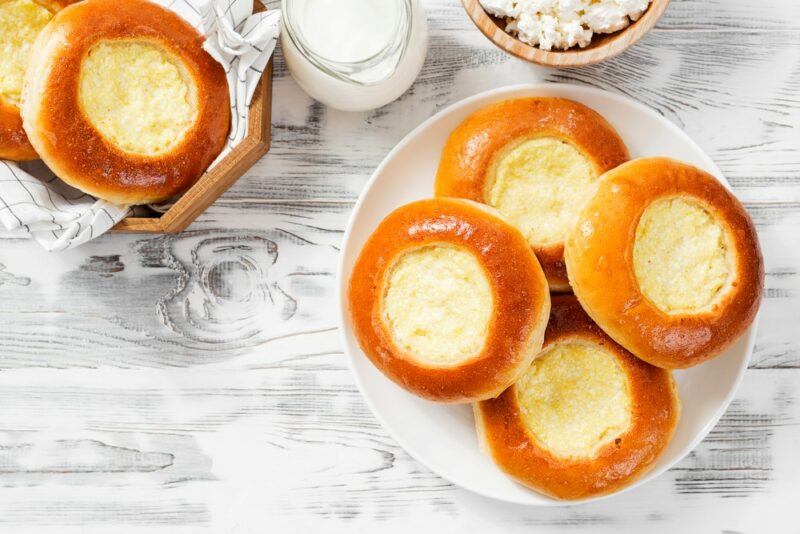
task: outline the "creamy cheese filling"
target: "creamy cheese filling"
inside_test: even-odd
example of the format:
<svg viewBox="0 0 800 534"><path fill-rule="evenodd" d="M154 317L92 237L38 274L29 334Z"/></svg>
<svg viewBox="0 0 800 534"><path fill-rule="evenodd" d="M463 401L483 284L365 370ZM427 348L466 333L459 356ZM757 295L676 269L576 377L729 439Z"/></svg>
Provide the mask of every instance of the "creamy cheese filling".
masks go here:
<svg viewBox="0 0 800 534"><path fill-rule="evenodd" d="M0 97L18 107L25 73L27 66L32 44L40 32L53 16L51 12L31 0L0 0Z"/></svg>
<svg viewBox="0 0 800 534"><path fill-rule="evenodd" d="M145 41L122 40L100 42L91 49L83 62L79 93L81 105L88 120L108 141L124 151L148 155L154 155L166 151L180 142L197 118L196 90L185 66L177 56L168 50Z"/></svg>
<svg viewBox="0 0 800 534"><path fill-rule="evenodd" d="M733 261L726 232L714 216L697 201L687 198L676 197L658 200L647 207L641 217L636 230L633 254L633 260L635 275L641 291L653 304L665 313L690 313L700 311L711 306L722 297L730 285Z"/></svg>
<svg viewBox="0 0 800 534"><path fill-rule="evenodd" d="M596 176L591 164L583 154L570 144L556 138L542 137L522 141L501 152L489 169L487 179L486 201L507 217L523 234L531 245L551 244L563 241L577 219L579 211L591 195Z"/></svg>
<svg viewBox="0 0 800 534"><path fill-rule="evenodd" d="M392 268L386 279L382 304L382 317L397 345L410 353L414 358L431 365L453 365L477 355L485 343L493 307L492 289L484 269L473 254L455 246L441 244L422 247L403 254Z"/></svg>
<svg viewBox="0 0 800 534"><path fill-rule="evenodd" d="M529 369L515 385L516 394L521 417L527 429L545 449L560 458L590 458L596 456L602 447L612 442L628 430L631 424L631 402L627 377L614 356L601 346L571 342L554 345L535 360Z"/></svg>

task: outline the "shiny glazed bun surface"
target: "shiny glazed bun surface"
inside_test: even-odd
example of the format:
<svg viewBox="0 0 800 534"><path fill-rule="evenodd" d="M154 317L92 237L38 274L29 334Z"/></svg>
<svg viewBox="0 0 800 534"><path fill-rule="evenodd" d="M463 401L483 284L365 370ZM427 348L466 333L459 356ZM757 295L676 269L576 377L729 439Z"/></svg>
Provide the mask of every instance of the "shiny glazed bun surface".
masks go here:
<svg viewBox="0 0 800 534"><path fill-rule="evenodd" d="M34 41L40 32L52 18L54 14L75 0L0 0L0 159L23 161L39 158L24 132L20 111L22 87Z"/></svg>
<svg viewBox="0 0 800 534"><path fill-rule="evenodd" d="M754 225L739 201L712 176L692 166L665 158L646 158L626 163L603 176L594 195L584 208L567 242L566 261L571 284L576 295L592 319L616 341L640 358L660 367L673 369L690 367L716 356L734 343L751 324L756 315L763 291L764 266Z"/></svg>
<svg viewBox="0 0 800 534"><path fill-rule="evenodd" d="M551 315L542 352L517 382L497 398L474 404L477 430L482 448L503 471L522 484L558 499L580 499L613 492L625 487L649 470L672 438L679 418L680 402L670 371L657 368L635 357L612 340L587 316L573 295L553 296Z"/></svg>
<svg viewBox="0 0 800 534"><path fill-rule="evenodd" d="M376 367L400 386L421 397L440 402L466 402L496 396L517 379L540 349L549 310L549 292L541 267L520 232L490 208L463 199L428 199L402 206L385 218L364 245L350 277L348 296L349 311L355 335L363 351Z"/></svg>
<svg viewBox="0 0 800 534"><path fill-rule="evenodd" d="M224 147L230 124L229 94L224 69L202 47L202 37L175 13L145 0L87 0L60 11L36 40L25 85L22 111L24 127L31 142L47 165L64 181L96 197L125 204L139 204L165 200L186 190L197 180Z"/></svg>
<svg viewBox="0 0 800 534"><path fill-rule="evenodd" d="M485 107L472 114L451 133L443 150L435 185L436 196L466 198L495 207L520 229L540 261L553 291L568 291L569 287L563 256L564 239L600 175L629 159L628 150L615 130L601 115L579 103L561 98L537 97L502 101Z"/></svg>

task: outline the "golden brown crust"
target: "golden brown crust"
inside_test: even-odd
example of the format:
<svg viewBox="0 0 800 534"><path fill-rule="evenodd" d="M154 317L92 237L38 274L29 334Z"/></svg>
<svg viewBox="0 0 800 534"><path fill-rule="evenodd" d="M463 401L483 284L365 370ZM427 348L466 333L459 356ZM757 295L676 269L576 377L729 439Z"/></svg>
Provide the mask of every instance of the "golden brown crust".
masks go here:
<svg viewBox="0 0 800 534"><path fill-rule="evenodd" d="M64 8L72 4L76 3L81 0L32 0L36 3L44 7L50 11L50 12L55 13Z"/></svg>
<svg viewBox="0 0 800 534"><path fill-rule="evenodd" d="M38 159L38 155L30 143L24 130L19 107L0 96L0 159L6 159L14 161L25 161ZM34 0L39 4L54 13L78 0Z"/></svg>
<svg viewBox="0 0 800 534"><path fill-rule="evenodd" d="M436 178L435 196L465 198L484 203L487 172L495 156L516 139L537 137L552 137L561 139L578 149L593 165L598 176L629 159L628 149L613 127L598 113L582 104L562 98L541 97L506 100L485 107L472 114L451 133L443 150ZM534 248L552 289L556 291L569 291L569 284L563 258L563 242Z"/></svg>
<svg viewBox="0 0 800 534"><path fill-rule="evenodd" d="M25 161L37 159L38 155L31 145L23 128L19 108L13 104L0 97L0 159L5 159L15 161Z"/></svg>
<svg viewBox="0 0 800 534"><path fill-rule="evenodd" d="M497 396L524 372L540 348L549 312L550 301L544 274L521 233L495 214L490 208L459 199L428 199L402 206L386 217L365 244L351 274L348 293L349 311L355 335L362 349L376 367L400 386L421 397L440 402L465 402ZM483 267L491 286L494 303L486 342L481 352L473 358L449 367L426 366L397 347L380 316L379 303L387 270L402 253L418 247L442 242L455 244L472 253Z"/></svg>
<svg viewBox="0 0 800 534"><path fill-rule="evenodd" d="M544 350L559 342L579 340L600 344L613 353L628 379L632 410L631 427L614 441L600 449L596 457L589 459L566 459L555 456L541 445L527 429L520 415L515 386L511 387L498 398L475 404L476 423L481 445L503 471L522 484L558 499L579 499L614 492L630 484L649 470L672 438L680 415L680 401L670 371L654 367L636 358L608 337L586 314L572 295L553 296L551 317L545 336Z"/></svg>
<svg viewBox="0 0 800 534"><path fill-rule="evenodd" d="M656 366L673 369L690 367L718 355L737 340L755 318L762 297L764 268L755 227L739 200L712 176L692 166L665 158L646 158L629 162L604 175L594 196L585 207L576 226L567 242L566 261L573 290L588 313L603 330L634 354ZM634 273L633 250L636 229L642 213L656 199L685 194L697 198L728 229L735 258L735 278L732 288L708 310L695 314L665 314L642 295Z"/></svg>
<svg viewBox="0 0 800 534"><path fill-rule="evenodd" d="M230 125L229 93L224 68L202 49L203 39L190 25L173 12L145 0L85 0L58 13L37 39L31 68L38 72L27 74L23 100L24 125L32 143L44 161L67 183L97 197L128 204L147 203L166 199L182 192L194 183L223 148ZM116 39L133 39L152 42L173 52L184 62L197 87L198 117L180 143L164 153L150 156L124 152L106 140L87 120L79 103L79 80L82 62L87 52L98 42Z"/></svg>

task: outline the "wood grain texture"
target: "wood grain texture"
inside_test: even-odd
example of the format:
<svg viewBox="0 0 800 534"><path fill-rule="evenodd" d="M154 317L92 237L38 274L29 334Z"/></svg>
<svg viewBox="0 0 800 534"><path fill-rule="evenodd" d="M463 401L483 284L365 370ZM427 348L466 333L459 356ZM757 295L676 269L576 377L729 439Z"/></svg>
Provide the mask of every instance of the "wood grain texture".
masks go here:
<svg viewBox="0 0 800 534"><path fill-rule="evenodd" d="M531 65L501 52L475 30L457 2L437 1L430 6L431 33L428 59L416 84L398 101L374 112L346 113L328 109L308 99L290 78L280 55L276 58L275 103L271 153L237 182L226 198L264 198L292 200L354 201L373 169L399 140L432 114L465 97L504 85L542 81L579 83L597 87L640 100L686 131L716 162L742 198L751 201L800 201L800 163L794 151L800 142L800 84L794 53L800 46L800 17L787 16L783 31L751 29L753 21L745 15L740 1L700 3L673 0L661 23L681 26L691 22L685 15L676 20L671 14L687 3L693 4L697 24L717 24L720 31L702 30L656 29L625 53L601 64L579 69L559 70ZM787 13L797 12L797 5L783 3ZM731 21L740 21L742 28L734 33ZM444 19L435 18L442 11Z"/></svg>
<svg viewBox="0 0 800 534"><path fill-rule="evenodd" d="M421 78L401 100L375 112L351 114L327 110L304 95L287 74L280 52L276 57L272 149L182 235L112 234L73 251L50 255L26 240L0 239L0 532L116 533L273 532L575 532L747 532L796 533L800 431L800 251L797 234L800 222L800 6L789 0L774 0L766 10L743 0L674 0L657 27L627 52L598 66L562 71L537 67L502 54L475 29L457 0L429 0L431 47ZM344 228L358 192L387 151L422 120L454 101L491 87L541 79L589 84L630 96L649 105L688 132L724 170L755 220L766 260L766 289L755 353L732 406L704 442L673 470L635 491L596 504L556 509L533 509L492 502L456 488L415 462L389 437L359 395L342 354L336 326L335 268Z"/></svg>

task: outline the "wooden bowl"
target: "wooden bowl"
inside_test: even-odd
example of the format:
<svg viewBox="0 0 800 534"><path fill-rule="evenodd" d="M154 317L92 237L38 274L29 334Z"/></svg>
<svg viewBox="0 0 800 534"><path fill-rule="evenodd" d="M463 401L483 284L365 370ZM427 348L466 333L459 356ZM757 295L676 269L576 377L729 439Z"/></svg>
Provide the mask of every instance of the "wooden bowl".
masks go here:
<svg viewBox="0 0 800 534"><path fill-rule="evenodd" d="M667 7L669 0L652 0L651 4L641 17L626 28L611 34L595 34L589 46L582 48L577 47L566 50L545 51L525 43L504 31L504 21L493 17L484 10L478 0L461 0L469 16L481 32L497 46L512 55L542 65L558 67L572 67L594 64L621 53L636 42L654 26Z"/></svg>
<svg viewBox="0 0 800 534"><path fill-rule="evenodd" d="M271 57L259 81L249 108L248 129L246 137L221 160L203 174L197 182L185 193L164 214L155 214L151 217L127 217L111 229L115 232L146 233L179 233L187 227L213 203L269 150L270 132L273 58ZM254 12L261 12L267 8L259 1L255 1Z"/></svg>

